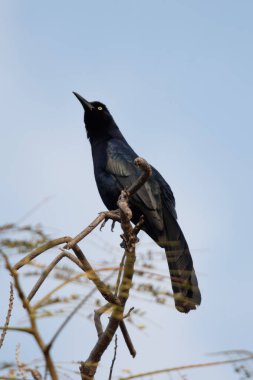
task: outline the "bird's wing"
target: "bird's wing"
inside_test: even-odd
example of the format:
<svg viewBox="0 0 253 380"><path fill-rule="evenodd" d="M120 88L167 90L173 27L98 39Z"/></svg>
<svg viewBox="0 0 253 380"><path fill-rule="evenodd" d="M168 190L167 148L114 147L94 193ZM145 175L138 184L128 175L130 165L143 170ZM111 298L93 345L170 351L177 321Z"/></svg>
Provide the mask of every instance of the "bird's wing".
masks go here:
<svg viewBox="0 0 253 380"><path fill-rule="evenodd" d="M163 207L171 214L172 214L175 219L177 219L177 215L175 207L175 200L174 195L171 188L161 175L156 169L152 167L152 171L153 175L158 183L160 187Z"/></svg>
<svg viewBox="0 0 253 380"><path fill-rule="evenodd" d="M138 179L141 173L140 169L134 165L134 160L137 156L128 145L121 141L117 140L109 143L107 150L107 160L106 171L115 177L121 189L127 188ZM159 231L163 230L163 225L162 206L160 186L153 176L133 195L130 202L133 207L137 207L141 212L149 223L152 224L151 228L156 227Z"/></svg>

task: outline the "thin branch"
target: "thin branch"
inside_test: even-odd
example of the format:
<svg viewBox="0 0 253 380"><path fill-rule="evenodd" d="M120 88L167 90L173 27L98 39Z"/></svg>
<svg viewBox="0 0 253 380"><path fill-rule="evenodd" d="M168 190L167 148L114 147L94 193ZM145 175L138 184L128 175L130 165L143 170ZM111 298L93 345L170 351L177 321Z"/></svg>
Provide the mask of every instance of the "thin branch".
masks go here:
<svg viewBox="0 0 253 380"><path fill-rule="evenodd" d="M98 338L100 338L101 337L103 333L103 329L101 321L101 317L106 311L110 310L113 306L112 304L108 303L103 306L96 310L95 309L94 316L94 321L97 332Z"/></svg>
<svg viewBox="0 0 253 380"><path fill-rule="evenodd" d="M27 255L17 263L14 265L13 270L18 270L22 267L27 264L42 253L52 248L61 244L66 243L72 240L72 238L68 236L65 236L60 238L52 240L41 246L35 249L29 254Z"/></svg>
<svg viewBox="0 0 253 380"><path fill-rule="evenodd" d="M129 316L130 318L131 313L134 309L134 307L131 307L127 313L126 314L125 316L124 314L124 319L128 318Z"/></svg>
<svg viewBox="0 0 253 380"><path fill-rule="evenodd" d="M3 257L5 261L7 270L9 271L12 276L14 281L14 285L17 291L19 297L23 304L23 307L26 309L31 326L32 333L44 357L45 362L52 379L53 380L58 380L58 378L54 364L51 357L49 353L45 351L45 345L39 332L36 321L36 317L34 312L27 299L20 285L17 271L12 268L9 261L7 256L2 253Z"/></svg>
<svg viewBox="0 0 253 380"><path fill-rule="evenodd" d="M34 380L42 380L42 376L38 370L37 369L29 368L28 368L27 367L26 372L30 372Z"/></svg>
<svg viewBox="0 0 253 380"><path fill-rule="evenodd" d="M149 376L158 375L165 373L176 372L182 370L207 367L224 365L236 363L251 360L253 360L253 355L249 355L249 356L242 358L228 360L218 361L209 362L203 363L186 365L182 366L174 367L158 370L141 373L134 375L120 378L119 380L130 380Z"/></svg>
<svg viewBox="0 0 253 380"><path fill-rule="evenodd" d="M31 334L33 334L32 330L29 328L15 327L11 326L13 327L7 327L8 332L9 331L22 332L23 332ZM4 327L0 327L0 330L4 330Z"/></svg>
<svg viewBox="0 0 253 380"><path fill-rule="evenodd" d="M82 269L84 269L83 268L78 259L67 251L63 251L62 253L58 254L55 259L51 262L51 264L47 266L32 289L27 298L30 302L34 296L49 274L58 263L61 260L66 257L73 262Z"/></svg>
<svg viewBox="0 0 253 380"><path fill-rule="evenodd" d="M22 378L22 380L27 380L27 379L24 369L24 365L21 360L20 357L20 347L19 343L16 347L16 361L17 365L20 375Z"/></svg>
<svg viewBox="0 0 253 380"><path fill-rule="evenodd" d="M118 294L118 292L120 284L121 278L123 271L124 263L126 256L125 251L124 253L121 260L120 264L120 268L119 270L117 279L115 288L114 293L115 296L119 295Z"/></svg>
<svg viewBox="0 0 253 380"><path fill-rule="evenodd" d="M142 226L143 226L144 222L144 217L145 216L141 215L140 219L136 225L135 225L133 229L133 233L137 236L140 231Z"/></svg>
<svg viewBox="0 0 253 380"><path fill-rule="evenodd" d="M75 281L82 277L86 277L88 276L84 273L80 273L74 276L69 279L65 280L64 282L57 286L48 293L40 300L34 305L33 304L33 309L35 310L43 306L44 306L47 301L52 295L53 294L68 284L73 282L74 281ZM111 270L115 271L119 269L116 267L108 267L104 268L102 268L95 271L98 272ZM95 292L98 289L94 289Z"/></svg>
<svg viewBox="0 0 253 380"><path fill-rule="evenodd" d="M13 307L14 295L13 289L13 285L11 281L10 283L10 290L9 303L8 310L4 326L2 330L2 333L0 339L0 350L2 346L7 332L10 320Z"/></svg>
<svg viewBox="0 0 253 380"><path fill-rule="evenodd" d="M92 231L103 221L106 219L111 219L115 221L120 221L120 219L117 210L113 211L107 211L99 213L99 214L96 219L92 221L88 227L87 227L82 231L65 246L63 247L66 249L73 249L74 246L78 243Z"/></svg>
<svg viewBox="0 0 253 380"><path fill-rule="evenodd" d="M113 294L110 290L108 286L102 281L96 273L96 272L92 267L86 258L78 245L73 246L73 250L78 258L81 262L83 267L83 270L86 272L88 279L92 281L95 285L103 297L109 302L113 304L119 304L119 300Z"/></svg>
<svg viewBox="0 0 253 380"><path fill-rule="evenodd" d="M112 375L114 364L116 359L117 351L117 333L115 336L115 344L114 351L114 355L110 369L109 378L108 380L111 380L112 379Z"/></svg>
<svg viewBox="0 0 253 380"><path fill-rule="evenodd" d="M77 280L82 277L86 277L86 274L84 273L80 273L64 281L59 285L52 289L51 291L41 298L38 302L33 305L33 309L36 310L46 305L51 296L59 290L70 283L71 283Z"/></svg>
<svg viewBox="0 0 253 380"><path fill-rule="evenodd" d="M124 321L121 321L120 324L120 328L126 344L132 357L135 358L136 354L136 351L133 344L130 336L127 329L125 324Z"/></svg>
<svg viewBox="0 0 253 380"><path fill-rule="evenodd" d="M118 304L119 302L115 296L110 292L109 288L99 277L93 269L78 245L74 245L72 249L80 262L82 266L82 270L84 270L89 280L93 282L103 297L109 302L114 304ZM18 270L23 266L27 264L39 255L48 250L60 244L69 242L73 240L70 236L64 236L66 237L59 238L51 241L34 250L26 256L16 264L14 265L13 270ZM36 288L35 291L36 293Z"/></svg>
<svg viewBox="0 0 253 380"><path fill-rule="evenodd" d="M135 183L132 184L127 190L129 197L130 197L141 188L148 179L152 174L152 170L150 166L147 161L144 158L138 157L134 160L135 165L139 167L142 171L142 173Z"/></svg>

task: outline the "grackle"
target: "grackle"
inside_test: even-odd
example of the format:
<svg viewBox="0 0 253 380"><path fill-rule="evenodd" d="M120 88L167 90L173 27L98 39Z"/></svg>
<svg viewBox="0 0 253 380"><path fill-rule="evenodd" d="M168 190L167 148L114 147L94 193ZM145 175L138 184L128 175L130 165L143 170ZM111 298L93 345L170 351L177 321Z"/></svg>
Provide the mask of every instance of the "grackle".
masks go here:
<svg viewBox="0 0 253 380"><path fill-rule="evenodd" d="M148 180L130 199L129 204L133 214L132 222L136 224L142 215L144 216L144 224L142 229L161 247L165 249L170 273L176 309L182 312L187 313L201 303L201 296L192 260L186 240L178 223L173 192L170 187L158 171L152 167L152 175ZM100 195L106 207L110 210L117 209L117 201L121 190L130 186L140 176L140 170L133 164L137 155L124 138L110 113L105 105L97 101L89 102L75 92L73 93L81 103L85 111L84 120L88 138L91 145L95 178Z"/></svg>

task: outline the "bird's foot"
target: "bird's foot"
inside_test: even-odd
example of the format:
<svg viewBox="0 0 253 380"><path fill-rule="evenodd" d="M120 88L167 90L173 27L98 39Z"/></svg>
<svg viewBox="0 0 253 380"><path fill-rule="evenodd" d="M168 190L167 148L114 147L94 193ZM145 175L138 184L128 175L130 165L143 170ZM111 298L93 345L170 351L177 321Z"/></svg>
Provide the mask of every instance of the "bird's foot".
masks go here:
<svg viewBox="0 0 253 380"><path fill-rule="evenodd" d="M106 224L109 219L109 218L106 217L102 223L100 227L100 231L102 231L102 230L105 226Z"/></svg>
<svg viewBox="0 0 253 380"><path fill-rule="evenodd" d="M120 243L120 247L126 249L126 244L124 239L122 235L121 234L122 242ZM140 240L136 235L136 239L135 243L137 244Z"/></svg>

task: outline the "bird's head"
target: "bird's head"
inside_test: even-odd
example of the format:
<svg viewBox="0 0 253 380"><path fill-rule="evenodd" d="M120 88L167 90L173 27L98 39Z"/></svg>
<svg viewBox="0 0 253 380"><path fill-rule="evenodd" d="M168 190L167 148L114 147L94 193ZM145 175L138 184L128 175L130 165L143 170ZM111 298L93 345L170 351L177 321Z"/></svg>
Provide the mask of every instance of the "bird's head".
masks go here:
<svg viewBox="0 0 253 380"><path fill-rule="evenodd" d="M108 134L113 125L115 127L116 125L110 113L107 108L103 103L96 101L90 102L83 98L82 96L75 92L73 92L82 105L84 109L84 121L87 133L89 139L103 136L104 134Z"/></svg>

